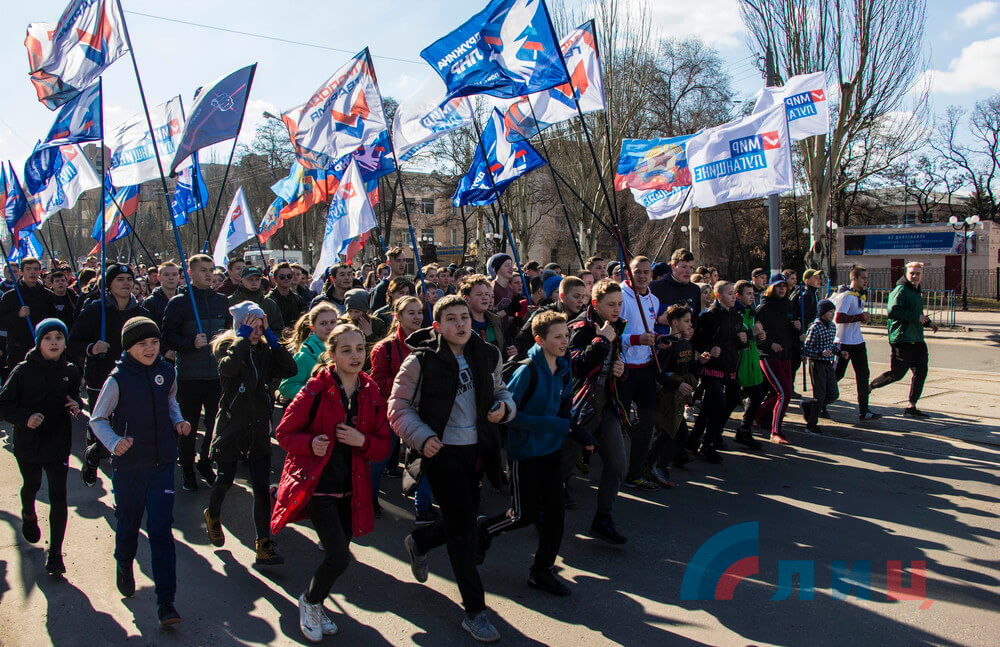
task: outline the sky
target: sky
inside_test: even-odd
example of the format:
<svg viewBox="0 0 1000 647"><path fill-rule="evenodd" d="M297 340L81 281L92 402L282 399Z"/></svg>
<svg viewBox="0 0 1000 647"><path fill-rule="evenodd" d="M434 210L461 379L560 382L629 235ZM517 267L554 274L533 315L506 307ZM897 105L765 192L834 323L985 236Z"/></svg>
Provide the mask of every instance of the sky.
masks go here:
<svg viewBox="0 0 1000 647"><path fill-rule="evenodd" d="M195 88L255 61L258 66L240 142L249 141L265 110L274 114L300 104L355 52L370 46L382 94L402 100L416 90L432 69L418 57L421 49L470 17L486 0L384 0L307 2L292 0L276 3L270 0L122 0L147 98L151 104L161 103L180 93L188 106ZM1000 1L927 0L926 52L929 62L933 112L940 113L949 105L969 106L1000 91ZM7 4L0 27L0 81L4 89L0 120L0 160L11 159L19 170L37 139L45 135L55 115L38 102L27 76L27 60L23 42L28 22L56 22L67 0L35 0ZM738 91L750 97L762 82L746 40L736 0L648 0L652 26L663 36L702 38L721 52ZM108 130L142 109L130 60L125 55L104 73L105 126ZM158 19L154 16L295 41L279 42ZM213 154L223 162L229 147L216 146ZM582 4L587 0L565 0L569 4Z"/></svg>

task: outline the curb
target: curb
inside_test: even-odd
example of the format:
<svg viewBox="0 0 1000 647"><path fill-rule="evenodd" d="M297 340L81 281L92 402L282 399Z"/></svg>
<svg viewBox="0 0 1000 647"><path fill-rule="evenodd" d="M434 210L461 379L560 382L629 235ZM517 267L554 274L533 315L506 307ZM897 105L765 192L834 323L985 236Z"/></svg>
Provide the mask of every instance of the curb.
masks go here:
<svg viewBox="0 0 1000 647"><path fill-rule="evenodd" d="M926 332L925 337L926 340L942 339L948 339L968 341L1000 341L1000 330L979 328L968 326L958 326L953 329L948 329L940 328L937 333ZM884 337L888 334L886 328L879 326L861 326L865 336L870 335Z"/></svg>

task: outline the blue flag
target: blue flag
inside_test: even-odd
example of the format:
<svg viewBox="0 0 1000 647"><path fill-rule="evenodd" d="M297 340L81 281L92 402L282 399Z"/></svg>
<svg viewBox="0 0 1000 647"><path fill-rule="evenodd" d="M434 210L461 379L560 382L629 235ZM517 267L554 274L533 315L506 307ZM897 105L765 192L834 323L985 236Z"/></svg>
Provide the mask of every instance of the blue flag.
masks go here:
<svg viewBox="0 0 1000 647"><path fill-rule="evenodd" d="M172 214L176 225L181 226L188 223L187 215L197 210L205 207L208 199L208 191L203 178L197 158L197 153L194 153L194 164L181 170L178 176L171 207Z"/></svg>
<svg viewBox="0 0 1000 647"><path fill-rule="evenodd" d="M12 247L7 260L11 263L19 263L23 258L30 257L41 259L44 253L44 249L33 230L28 234L17 241Z"/></svg>
<svg viewBox="0 0 1000 647"><path fill-rule="evenodd" d="M187 116L183 134L170 167L170 174L187 158L197 150L236 137L240 128L256 66L253 64L232 73L199 90L196 94L194 105Z"/></svg>
<svg viewBox="0 0 1000 647"><path fill-rule="evenodd" d="M43 148L100 140L102 131L101 98L101 89L99 83L95 83L71 100L62 106L47 136L39 146Z"/></svg>
<svg viewBox="0 0 1000 647"><path fill-rule="evenodd" d="M510 99L552 88L570 82L544 0L492 0L485 8L457 29L422 50L420 54L444 80L447 88L447 99L478 94L484 94Z"/></svg>
<svg viewBox="0 0 1000 647"><path fill-rule="evenodd" d="M491 120L483 132L483 143L486 148L486 155L484 159L482 146L477 146L476 153L470 168L460 181L452 200L455 206L468 205L482 206L493 203L515 179L545 164L544 160L526 140L512 143L504 136L503 117L495 108ZM495 193L488 177L487 172L491 172L496 189Z"/></svg>
<svg viewBox="0 0 1000 647"><path fill-rule="evenodd" d="M16 247L18 241L31 235L40 223L35 211L30 206L12 165L8 161L8 173L4 180L4 218L13 242L12 246ZM58 149L54 149L58 154Z"/></svg>

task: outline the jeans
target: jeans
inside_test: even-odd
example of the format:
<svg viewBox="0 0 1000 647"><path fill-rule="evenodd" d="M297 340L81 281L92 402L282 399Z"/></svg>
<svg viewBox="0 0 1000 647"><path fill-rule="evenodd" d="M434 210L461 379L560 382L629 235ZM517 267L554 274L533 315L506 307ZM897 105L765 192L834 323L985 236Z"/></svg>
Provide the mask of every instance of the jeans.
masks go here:
<svg viewBox="0 0 1000 647"><path fill-rule="evenodd" d="M307 507L311 520L324 549L324 559L315 571L305 596L306 601L312 604L320 604L325 600L337 578L345 571L351 560L349 547L352 534L352 514L351 507L352 497L312 496Z"/></svg>
<svg viewBox="0 0 1000 647"><path fill-rule="evenodd" d="M203 408L206 428L200 451L200 461L207 461L221 395L221 382L217 380L178 380L177 400L182 416L191 426L191 433L185 436L178 436L178 447L179 461L183 469L189 470L194 468L196 435Z"/></svg>
<svg viewBox="0 0 1000 647"><path fill-rule="evenodd" d="M174 493L174 464L171 462L152 469L116 470L112 473L112 485L115 501L116 528L114 558L123 567L130 568L137 551L139 531L143 515L146 514L146 528L151 552L152 570L156 596L158 604L173 603L176 591L176 556L172 532Z"/></svg>
<svg viewBox="0 0 1000 647"><path fill-rule="evenodd" d="M741 427L745 429L750 430L754 421L756 420L758 412L765 398L764 388L762 384L758 384L753 386L743 386L743 393L747 396L748 400L743 414Z"/></svg>
<svg viewBox="0 0 1000 647"><path fill-rule="evenodd" d="M433 457L424 461L424 473L430 484L433 494L441 509L442 517L433 523L416 528L411 534L420 553L426 554L435 547L446 545L453 572L462 598L464 610L469 615L485 609L485 595L483 586L476 564L476 552L478 540L477 515L480 499L480 480L483 472L477 468L478 445L445 445Z"/></svg>
<svg viewBox="0 0 1000 647"><path fill-rule="evenodd" d="M20 492L22 514L35 515L35 506L36 496L41 486L43 470L47 478L49 503L50 551L57 553L61 552L62 543L64 539L68 516L67 495L67 483L68 465L66 460L59 460L46 463L38 463L17 459L17 463L23 482Z"/></svg>
<svg viewBox="0 0 1000 647"><path fill-rule="evenodd" d="M247 463L253 495L253 518L258 540L268 537L270 532L271 504L270 491L270 471L271 465L270 456L264 456ZM237 461L217 461L218 470L215 483L211 489L208 511L210 516L214 518L220 518L223 501L228 491L234 482L237 468Z"/></svg>
<svg viewBox="0 0 1000 647"><path fill-rule="evenodd" d="M927 346L925 342L906 342L902 343L891 344L890 370L875 378L870 385L872 389L883 387L904 377L908 369L913 371L909 395L909 403L914 407L919 399L928 373L928 365L929 359Z"/></svg>
<svg viewBox="0 0 1000 647"><path fill-rule="evenodd" d="M758 416L758 420L764 411L773 408L771 436L782 436L782 428L783 418L789 405L793 389L792 381L791 364L790 360L766 357L761 359L761 367L767 379L774 391L762 404Z"/></svg>
<svg viewBox="0 0 1000 647"><path fill-rule="evenodd" d="M848 363L852 364L856 380L857 397L859 408L859 415L865 414L869 409L869 385L870 373L866 348L866 344L863 342L859 344L841 344L841 350L849 353L849 359L838 357L836 365L836 377L837 381L841 380L846 373Z"/></svg>
<svg viewBox="0 0 1000 647"><path fill-rule="evenodd" d="M526 527L538 521L540 526L538 544L532 570L544 570L553 566L562 540L564 525L564 505L560 465L561 461L561 450L547 455L510 461L511 487L512 498L511 507L506 513L490 518L487 523L487 530L490 536L494 537L504 532Z"/></svg>
<svg viewBox="0 0 1000 647"><path fill-rule="evenodd" d="M646 475L646 456L649 450L656 414L656 394L655 365L628 368L628 379L620 383L619 397L625 411L629 411L630 405L634 402L639 415L638 424L629 428L630 444L630 454L626 478L629 482Z"/></svg>
<svg viewBox="0 0 1000 647"><path fill-rule="evenodd" d="M809 359L809 365L810 379L812 383L813 391L812 407L809 411L807 422L807 427L811 429L817 425L820 411L826 405L835 401L839 398L839 390L834 366L832 362L826 362Z"/></svg>
<svg viewBox="0 0 1000 647"><path fill-rule="evenodd" d="M398 463L397 450L400 444L400 438L392 433L392 450L389 457L382 461L370 463L372 495L377 498L384 473L388 465ZM414 504L416 513L430 509L432 502L431 489L426 477L421 476L414 494ZM392 463L393 456L396 456L396 463Z"/></svg>

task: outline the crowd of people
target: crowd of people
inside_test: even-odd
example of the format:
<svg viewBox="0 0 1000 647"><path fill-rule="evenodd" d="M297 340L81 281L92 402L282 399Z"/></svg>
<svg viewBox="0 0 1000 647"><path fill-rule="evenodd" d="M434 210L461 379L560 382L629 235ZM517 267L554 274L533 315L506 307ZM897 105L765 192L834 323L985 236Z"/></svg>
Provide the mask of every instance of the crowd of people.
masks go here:
<svg viewBox="0 0 1000 647"><path fill-rule="evenodd" d="M133 570L141 522L145 515L160 624L178 623L172 515L178 466L182 491L210 490L204 517L207 538L216 548L225 545L223 506L241 463L246 466L253 497L256 565L269 568L285 562L271 537L288 524L309 518L323 550L299 602L301 632L312 642L338 631L323 604L351 560L350 539L372 532L382 512L378 497L394 481L413 502L415 526L400 548L418 582L428 581L427 553L444 545L464 607L462 627L480 642L500 640L487 610L479 567L502 534L535 525L539 540L527 574L527 585L558 597L573 593L553 568L561 547L565 509L593 507L590 536L619 546L628 542L613 513L621 487L649 493L676 486L669 472L695 459L719 464L729 448L724 427L740 405L743 411L730 441L746 452L760 449L762 439L788 444L788 407L799 398L806 432L817 433L849 364L856 375L859 422L880 418L869 406L869 392L914 372L906 416L925 417L917 407L928 365L924 327L935 328L921 307L922 264L911 263L890 296L888 311L891 368L871 381L865 342L867 271L855 266L846 285L827 291L822 273L755 269L746 280L726 281L714 267L696 267L692 252L677 248L665 264L637 255L625 265L593 255L576 275L533 261L518 269L509 254L495 253L480 274L475 268L431 264L408 276L402 249L392 248L379 265L333 265L318 281L299 263L275 262L262 269L235 257L222 269L203 253L151 267L116 262L101 270L93 256L78 273L56 262L46 271L37 258L6 266L0 308L3 361L0 413L13 427L10 443L22 476L22 534L29 543L42 539L34 501L46 475L50 506L47 572L65 573L62 545L67 525L67 483L73 416L86 415L88 432L80 471L84 485L97 484L102 461L109 458L115 509L116 587L125 598L135 594ZM595 455L600 464L596 501L583 501L569 486L576 472L589 473ZM488 515L479 505L484 482L510 493L510 508ZM812 399L794 392L798 371L809 373ZM276 487L272 474L275 443L285 454Z"/></svg>

